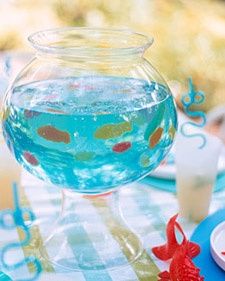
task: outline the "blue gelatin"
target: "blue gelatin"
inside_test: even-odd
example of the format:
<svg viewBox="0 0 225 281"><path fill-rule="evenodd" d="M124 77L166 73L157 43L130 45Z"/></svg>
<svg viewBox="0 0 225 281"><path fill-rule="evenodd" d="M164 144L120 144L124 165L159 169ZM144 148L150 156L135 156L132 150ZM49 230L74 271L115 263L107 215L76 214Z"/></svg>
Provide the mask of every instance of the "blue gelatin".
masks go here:
<svg viewBox="0 0 225 281"><path fill-rule="evenodd" d="M137 79L105 76L85 76L60 79L39 81L19 86L14 88L5 106L3 120L3 131L8 145L18 161L31 173L44 180L65 188L69 188L82 193L101 193L123 184L139 179L157 166L165 156L170 148L174 137L171 132L175 131L177 125L176 112L171 94L166 86Z"/></svg>

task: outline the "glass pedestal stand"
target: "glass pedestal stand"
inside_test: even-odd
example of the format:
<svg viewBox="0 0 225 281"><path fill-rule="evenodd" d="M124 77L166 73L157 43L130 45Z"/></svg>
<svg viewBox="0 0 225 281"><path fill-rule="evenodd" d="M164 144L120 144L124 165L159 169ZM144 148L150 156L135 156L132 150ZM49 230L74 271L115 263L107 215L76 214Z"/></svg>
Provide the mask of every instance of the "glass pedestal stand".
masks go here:
<svg viewBox="0 0 225 281"><path fill-rule="evenodd" d="M115 191L100 195L83 195L66 190L62 190L62 211L60 216L54 225L54 229L45 242L44 247L47 251L40 249L42 255L44 259L56 266L62 267L66 270L78 271L87 270L99 270L116 268L127 265L137 260L142 253L143 249L137 236L130 231L123 218L120 207L119 198L119 191Z"/></svg>

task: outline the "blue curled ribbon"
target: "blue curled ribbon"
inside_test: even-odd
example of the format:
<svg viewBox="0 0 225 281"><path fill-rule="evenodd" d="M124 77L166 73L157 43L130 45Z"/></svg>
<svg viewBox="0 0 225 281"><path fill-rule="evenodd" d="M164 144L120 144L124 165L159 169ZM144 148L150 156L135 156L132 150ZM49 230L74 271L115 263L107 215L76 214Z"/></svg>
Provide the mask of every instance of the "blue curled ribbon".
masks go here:
<svg viewBox="0 0 225 281"><path fill-rule="evenodd" d="M185 132L185 128L188 124L189 125L201 128L205 126L206 122L206 117L204 112L200 111L190 111L189 108L194 104L200 104L204 102L205 100L205 96L204 92L200 91L196 91L195 89L191 78L188 79L189 88L189 92L186 94L182 96L181 100L183 107L184 111L189 117L202 119L201 120L201 121L197 123L196 122L188 121L182 124L180 130L182 135L189 138L196 137L198 137L202 139L202 143L199 147L199 149L202 149L206 144L206 137L202 134L200 133L188 134Z"/></svg>
<svg viewBox="0 0 225 281"><path fill-rule="evenodd" d="M4 269L11 271L15 270L22 266L29 264L33 264L36 270L34 276L30 278L26 279L18 279L15 281L32 281L37 280L42 270L42 267L40 262L37 258L32 256L26 257L21 261L14 264L9 264L5 261L7 253L11 250L29 245L31 239L31 235L29 230L29 226L24 221L24 216L29 218L30 223L35 220L35 216L31 210L27 208L20 207L18 192L16 183L13 183L12 189L13 187L14 208L13 210L9 209L0 212L0 227L4 229L9 230L17 227L21 228L24 234L24 239L20 243L14 242L7 245L3 247L0 251L0 261ZM8 221L9 218L13 218L11 222Z"/></svg>

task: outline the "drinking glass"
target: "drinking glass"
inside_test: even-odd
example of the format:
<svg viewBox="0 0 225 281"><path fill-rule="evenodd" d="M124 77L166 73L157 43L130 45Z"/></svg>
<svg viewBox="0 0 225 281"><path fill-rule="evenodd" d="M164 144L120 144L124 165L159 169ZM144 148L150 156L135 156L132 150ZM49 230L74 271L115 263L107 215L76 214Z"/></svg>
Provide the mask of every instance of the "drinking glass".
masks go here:
<svg viewBox="0 0 225 281"><path fill-rule="evenodd" d="M48 250L48 254L40 249L44 258L56 265L71 270L92 270L110 268L125 265L136 260L142 252L142 246L137 236L131 235L120 211L118 188L141 178L157 167L171 148L177 126L176 109L172 95L166 83L160 75L143 56L145 51L153 42L152 38L128 30L80 28L71 28L47 30L38 32L30 36L29 40L36 50L36 56L18 75L6 94L2 123L5 140L14 156L23 167L38 178L62 188L63 199L62 212L45 244ZM112 231L103 231L100 221L96 219L92 212L97 212ZM94 254L96 247L101 256ZM87 230L84 234L81 229L81 225ZM93 209L88 208L91 203Z"/></svg>
<svg viewBox="0 0 225 281"><path fill-rule="evenodd" d="M202 142L202 138L188 138L180 133L176 139L175 153L176 171L176 181L177 195L180 215L190 220L198 223L205 218L208 214L213 191L214 185L216 181L216 177L218 172L218 163L223 145L221 140L215 136L209 134L198 128L190 128L186 131L190 134L194 134L204 137L206 141L205 145L200 149L199 146Z"/></svg>

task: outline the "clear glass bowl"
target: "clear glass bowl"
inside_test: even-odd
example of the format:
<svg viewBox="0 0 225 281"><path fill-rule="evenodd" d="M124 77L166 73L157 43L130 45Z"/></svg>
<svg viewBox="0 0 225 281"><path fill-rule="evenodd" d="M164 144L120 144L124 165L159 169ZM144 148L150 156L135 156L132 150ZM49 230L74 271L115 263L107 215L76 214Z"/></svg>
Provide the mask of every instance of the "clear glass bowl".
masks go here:
<svg viewBox="0 0 225 281"><path fill-rule="evenodd" d="M90 195L110 192L121 186L141 178L159 165L171 147L177 126L177 119L176 110L173 98L167 84L159 74L143 56L144 52L152 44L153 39L137 33L127 30L93 29L89 28L68 28L42 31L29 36L29 40L37 52L35 57L18 75L6 94L2 123L5 140L15 157L23 166L26 170L43 180L62 187L64 191L70 198L69 202L74 202L76 196L67 190ZM99 264L89 258L85 259L83 253L79 267L83 264L86 269L101 268ZM56 246L63 238L54 232L46 243L52 243ZM58 224L65 230L67 207L64 206L64 214ZM58 261L54 262L68 268L78 268L73 261L69 263ZM129 260L134 260L140 252L139 246L133 251ZM104 267L116 265L112 261L104 263ZM107 236L103 242L109 241ZM56 249L55 256L59 256ZM73 226L76 233L74 222Z"/></svg>

